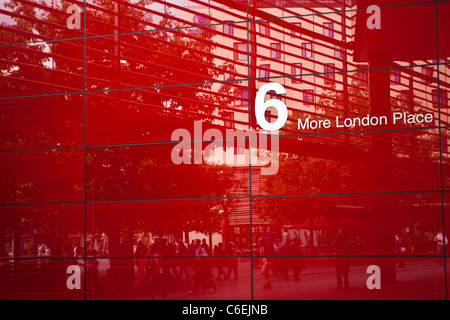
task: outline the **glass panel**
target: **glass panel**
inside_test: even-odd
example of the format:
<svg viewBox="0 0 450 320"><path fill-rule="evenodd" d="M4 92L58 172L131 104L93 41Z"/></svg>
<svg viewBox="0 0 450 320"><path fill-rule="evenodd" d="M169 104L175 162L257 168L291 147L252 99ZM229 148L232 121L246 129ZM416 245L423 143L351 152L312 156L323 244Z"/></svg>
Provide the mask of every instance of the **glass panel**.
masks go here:
<svg viewBox="0 0 450 320"><path fill-rule="evenodd" d="M62 41L2 46L1 53L0 97L10 97L49 94L62 94L82 91L84 88L84 40L69 40Z"/></svg>
<svg viewBox="0 0 450 320"><path fill-rule="evenodd" d="M306 258L273 258L268 262L264 261L260 268L254 270L253 274L254 286L254 299L259 300L393 300L445 300L445 275L443 266L438 263L438 258L343 258L338 257L334 258L323 258L316 261ZM300 270L297 282L292 279L295 270ZM277 274L275 267L279 267L284 271ZM400 271L396 271L399 265L405 267ZM266 267L269 262L272 267ZM375 278L379 275L379 281ZM378 289L376 284L380 284Z"/></svg>
<svg viewBox="0 0 450 320"><path fill-rule="evenodd" d="M161 144L138 146L92 148L87 151L86 176L88 186L87 195L88 201L122 200L170 199L197 198L221 198L225 196L246 196L245 190L248 186L248 166L229 166L224 163L223 141L204 143L206 149L211 151L202 154L202 143ZM229 152L225 156L231 157L237 161L244 157L235 156Z"/></svg>

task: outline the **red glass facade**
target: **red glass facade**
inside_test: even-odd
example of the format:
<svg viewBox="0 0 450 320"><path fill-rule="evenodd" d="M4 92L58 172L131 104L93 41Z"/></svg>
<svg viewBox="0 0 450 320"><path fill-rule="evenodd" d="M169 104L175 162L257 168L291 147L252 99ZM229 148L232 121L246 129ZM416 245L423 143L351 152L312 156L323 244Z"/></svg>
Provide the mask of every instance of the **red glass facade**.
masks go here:
<svg viewBox="0 0 450 320"><path fill-rule="evenodd" d="M450 130L450 48L448 42L450 1L376 0L83 0L4 0L0 7L0 299L147 299L186 300L421 299L448 300L448 271ZM268 105L261 117L274 125L286 109L286 122L275 132L260 124L261 104ZM276 82L285 92L264 89Z"/></svg>

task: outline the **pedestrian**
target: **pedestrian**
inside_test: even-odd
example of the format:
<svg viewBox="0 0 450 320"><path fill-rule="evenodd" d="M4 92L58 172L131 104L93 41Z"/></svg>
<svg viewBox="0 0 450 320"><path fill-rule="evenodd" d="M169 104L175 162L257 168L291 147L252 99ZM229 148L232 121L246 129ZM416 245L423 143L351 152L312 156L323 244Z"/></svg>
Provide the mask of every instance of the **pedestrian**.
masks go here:
<svg viewBox="0 0 450 320"><path fill-rule="evenodd" d="M44 248L44 254L42 255L47 256L51 256L51 251L49 246L47 245L45 245Z"/></svg>
<svg viewBox="0 0 450 320"><path fill-rule="evenodd" d="M300 257L304 255L304 254L303 250L301 246L301 242L298 238L294 238L292 241L291 251L291 255L296 257L290 259L292 259L292 263L293 275L295 281L298 281L300 273L305 266L306 266L305 259Z"/></svg>
<svg viewBox="0 0 450 320"><path fill-rule="evenodd" d="M336 270L337 284L337 288L349 288L349 264L346 257L336 257ZM341 256L347 255L349 250L347 241L341 229L334 240L331 244L332 248L334 246L336 251L336 255Z"/></svg>
<svg viewBox="0 0 450 320"><path fill-rule="evenodd" d="M45 254L45 245L43 242L42 244L38 246L38 256L44 256Z"/></svg>
<svg viewBox="0 0 450 320"><path fill-rule="evenodd" d="M165 277L173 286L176 282L175 279L177 275L176 265L177 261L177 259L167 259L165 262L165 267L164 274L165 272ZM176 245L172 242L168 242L164 239L163 256L166 257L174 257L177 255L176 252ZM175 273L175 277L172 277L172 273L170 271L171 269Z"/></svg>
<svg viewBox="0 0 450 320"><path fill-rule="evenodd" d="M165 298L167 294L167 283L164 278L165 277L164 272L164 264L166 259L161 259L161 252L157 252L152 255L152 258L147 260L147 267L146 280L150 283L151 295L153 301L157 293L161 293L163 298Z"/></svg>
<svg viewBox="0 0 450 320"><path fill-rule="evenodd" d="M78 249L79 251L78 246L78 245L75 241L73 244L73 257L76 258L78 257Z"/></svg>

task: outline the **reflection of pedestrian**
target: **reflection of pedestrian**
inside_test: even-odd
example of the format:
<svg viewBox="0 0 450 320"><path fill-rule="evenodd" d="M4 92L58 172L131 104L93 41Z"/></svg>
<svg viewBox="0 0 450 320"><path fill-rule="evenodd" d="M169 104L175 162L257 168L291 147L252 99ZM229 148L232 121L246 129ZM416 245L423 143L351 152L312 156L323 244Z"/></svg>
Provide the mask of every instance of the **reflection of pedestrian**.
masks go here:
<svg viewBox="0 0 450 320"><path fill-rule="evenodd" d="M206 242L206 239L202 239L201 245L206 251L209 257L211 254L211 250L209 246Z"/></svg>
<svg viewBox="0 0 450 320"><path fill-rule="evenodd" d="M103 289L101 287L99 280L99 270L98 272L99 261L95 258L96 256L95 252L92 250L88 250L87 252L86 267L86 286L87 288L92 287L96 289L98 294L102 294L103 293Z"/></svg>
<svg viewBox="0 0 450 320"><path fill-rule="evenodd" d="M110 290L113 295L119 294L128 287L127 270L127 261L123 257L127 257L127 255L124 243L120 243L117 248L112 251L112 256L117 258L110 259L110 266L111 264L110 273L113 282Z"/></svg>
<svg viewBox="0 0 450 320"><path fill-rule="evenodd" d="M74 243L73 248L73 257L77 258L78 257L78 253L79 249L78 248L78 244L76 243Z"/></svg>
<svg viewBox="0 0 450 320"><path fill-rule="evenodd" d="M233 272L235 281L237 278L238 280L238 273L237 264L238 262L236 257L235 259L236 253L236 249L234 243L230 241L228 244L227 249L227 256L231 258L227 258L228 262L228 272L225 277L226 279L230 279L231 273Z"/></svg>
<svg viewBox="0 0 450 320"><path fill-rule="evenodd" d="M260 237L259 242L259 247L261 259L261 274L263 275L264 279L264 283L263 287L264 289L271 288L271 282L270 278L269 271L271 267L271 260L270 256L274 254L273 246L268 245L264 239Z"/></svg>
<svg viewBox="0 0 450 320"><path fill-rule="evenodd" d="M292 260L292 264L294 280L299 280L299 275L301 271L305 266L306 264L304 258L299 258L298 256L303 256L303 251L302 249L300 240L298 238L294 238L292 241L292 247L291 253L293 256L297 256L298 257L296 258L290 258L294 260Z"/></svg>
<svg viewBox="0 0 450 320"><path fill-rule="evenodd" d="M436 236L435 234L434 240L436 243L436 254L439 255L443 255L443 250L445 245L447 245L448 241L447 237L446 236L444 237L443 233L438 231L437 230ZM440 260L439 258L439 264L443 263L442 262L441 258Z"/></svg>
<svg viewBox="0 0 450 320"><path fill-rule="evenodd" d="M45 245L44 250L44 254L42 255L47 256L51 256L51 251L49 246L47 245Z"/></svg>
<svg viewBox="0 0 450 320"><path fill-rule="evenodd" d="M192 287L188 294L194 293L197 288L199 282L203 281L209 283L213 289L213 294L217 289L214 282L212 278L211 270L210 261L208 257L208 253L205 247L201 245L201 241L198 239L196 239L194 245L195 243L195 254L197 258L195 262L194 269L194 274L192 280Z"/></svg>
<svg viewBox="0 0 450 320"><path fill-rule="evenodd" d="M224 268L224 262L226 261L224 257L225 255L225 251L223 247L223 243L221 242L215 247L214 252L214 256L220 258L216 258L215 261L218 271L218 279L220 279L222 275L226 278L226 274L223 268Z"/></svg>
<svg viewBox="0 0 450 320"><path fill-rule="evenodd" d="M51 251L49 246L43 243L38 247L38 256L51 256Z"/></svg>
<svg viewBox="0 0 450 320"><path fill-rule="evenodd" d="M183 272L188 280L189 279L188 266L188 259L184 258L180 258L182 259L178 259L179 272L176 275L176 279L179 280ZM185 246L183 243L179 242L177 248L176 252L177 256L181 257L185 257L188 256L188 243L187 241Z"/></svg>
<svg viewBox="0 0 450 320"><path fill-rule="evenodd" d="M161 255L159 252L154 254L154 258L147 260L147 268L146 279L148 283L150 283L151 294L153 301L157 293L161 293L163 298L165 298L167 293L166 286L167 288L167 282L164 278L164 267L165 259L160 259Z"/></svg>
<svg viewBox="0 0 450 320"><path fill-rule="evenodd" d="M135 254L135 263L137 267L137 271L135 275L134 281L131 289L135 292L137 292L140 290L144 290L145 288L146 274L146 262L147 262L145 258L147 255L147 251L148 251L147 247L143 244L143 241L139 241L137 245L136 251Z"/></svg>
<svg viewBox="0 0 450 320"><path fill-rule="evenodd" d="M336 270L337 284L337 288L343 288L341 287L348 288L349 286L349 279L348 275L349 271L349 264L346 257L336 257ZM344 255L348 254L348 244L346 239L341 230L338 234L335 239L331 244L331 246L334 246L336 250L336 255L341 256L339 255Z"/></svg>
<svg viewBox="0 0 450 320"><path fill-rule="evenodd" d="M38 256L44 256L45 252L45 245L43 242L42 244L38 246Z"/></svg>

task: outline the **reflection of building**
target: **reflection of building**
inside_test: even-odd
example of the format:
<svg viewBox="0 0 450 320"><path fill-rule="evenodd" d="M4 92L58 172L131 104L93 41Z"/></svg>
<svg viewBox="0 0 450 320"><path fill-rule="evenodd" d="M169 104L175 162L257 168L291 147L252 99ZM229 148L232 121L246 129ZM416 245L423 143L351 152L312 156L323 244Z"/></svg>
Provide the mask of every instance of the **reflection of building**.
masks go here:
<svg viewBox="0 0 450 320"><path fill-rule="evenodd" d="M250 20L266 19L258 22L250 22L248 31L244 23L234 22L238 10L233 8L226 11L205 7L189 7L197 13L181 12L182 19L200 25L205 25L220 21L225 22L213 27L215 35L211 40L234 50L216 49L217 63L224 71L218 80L237 82L236 98L233 106L237 109L222 116L224 127L245 128L249 115L249 100L254 99L255 91L268 81L281 82L288 92L282 99L288 107L290 116L284 134L298 134L296 118L326 119L363 117L374 111L375 106L370 104L371 96L377 96L375 81L369 79L369 74L382 73L382 71L370 71L369 63L357 60L354 55L356 11L342 13L338 11L356 8L356 1L339 2L291 1L263 1L257 5L255 16L250 16ZM439 112L439 108L449 107L447 88L437 86L437 78L444 83L449 83L449 74L446 69L436 67L437 60L432 56L425 60L406 59L390 63L388 85L389 109L381 112L430 113L435 117L433 123L426 124L427 128L450 124L447 112ZM447 135L439 136L438 129L419 136L394 134L392 152L401 158L429 157L429 161L437 161L439 154L433 150L433 141L441 139L445 153L447 149ZM250 213L245 210L250 207L245 198L230 219L230 226L234 231L234 238L248 237L250 226L244 222ZM272 230L269 222L258 219L258 212L251 211L253 243L257 234L269 234L280 230ZM252 196L264 194L260 189L260 175L257 168L252 168ZM185 32L192 36L208 29L192 27ZM364 137L359 142L365 147L371 147L372 141ZM241 76L246 74L257 81L239 81ZM339 144L343 142L331 136L329 140ZM389 126L393 129L406 128L399 126ZM222 63L233 59L234 63ZM372 81L372 90L368 87ZM223 124L217 119L217 125ZM248 148L244 153L248 156ZM318 142L323 138L317 137Z"/></svg>

